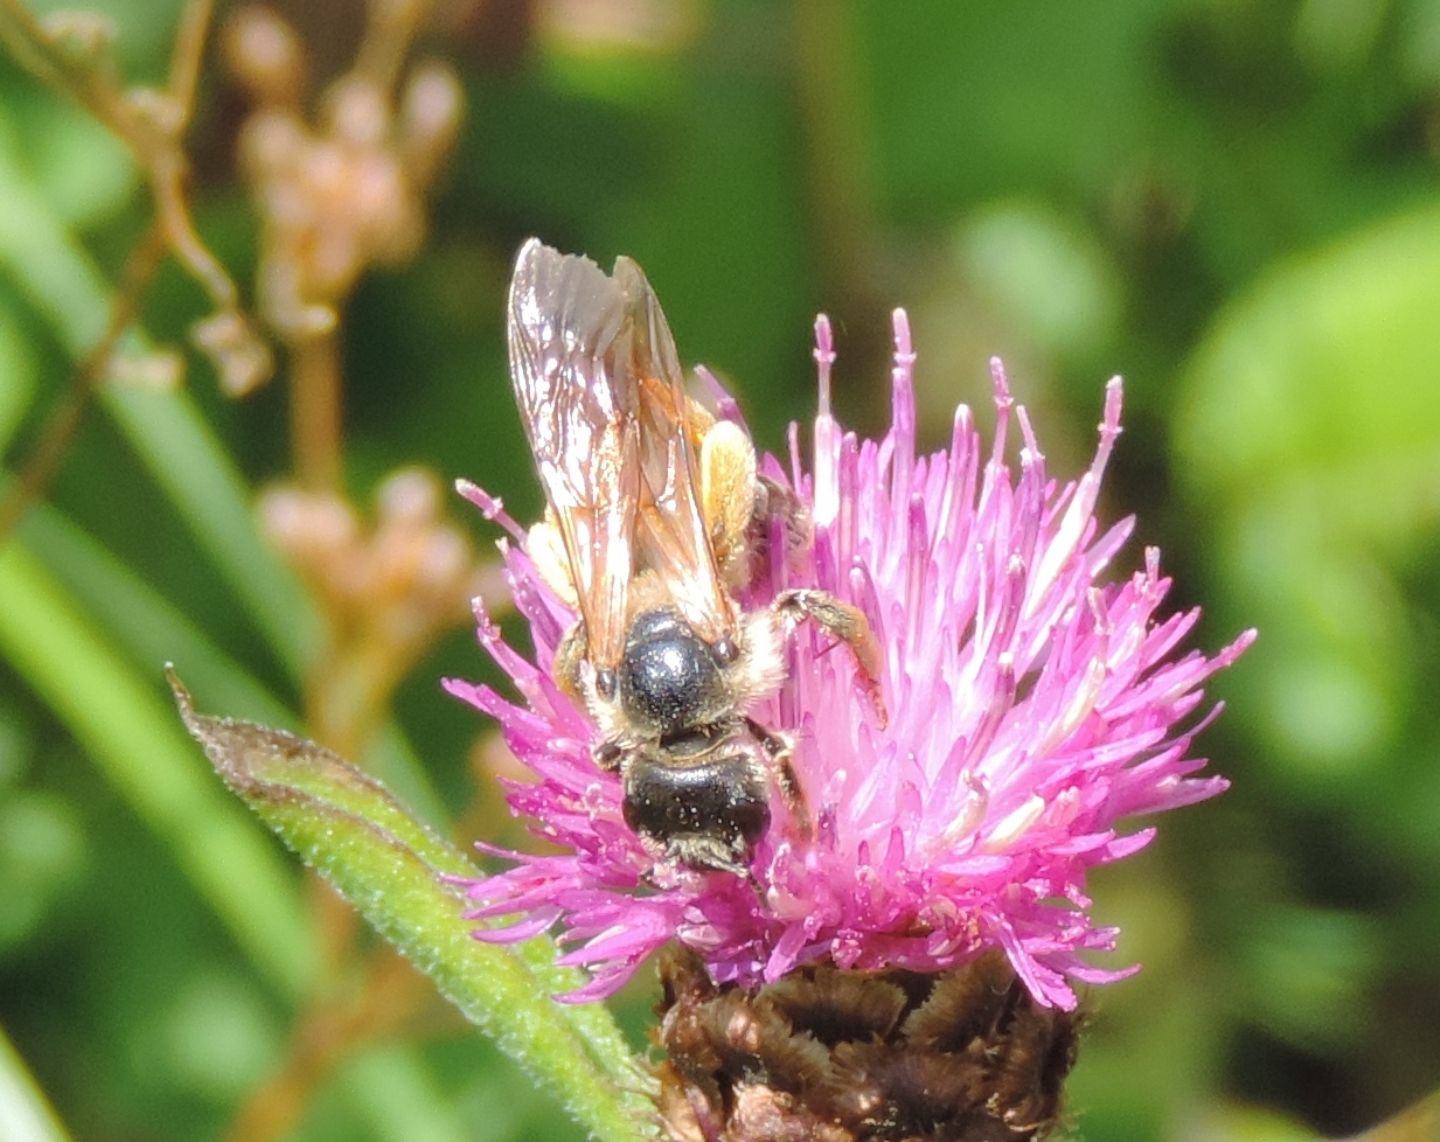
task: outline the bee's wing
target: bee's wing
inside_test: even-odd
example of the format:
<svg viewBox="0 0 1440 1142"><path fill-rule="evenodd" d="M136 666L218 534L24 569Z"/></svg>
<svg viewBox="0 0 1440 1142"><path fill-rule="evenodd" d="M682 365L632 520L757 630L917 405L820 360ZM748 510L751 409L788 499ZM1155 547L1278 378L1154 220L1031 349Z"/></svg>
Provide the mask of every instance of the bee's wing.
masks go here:
<svg viewBox="0 0 1440 1142"><path fill-rule="evenodd" d="M624 649L629 586L636 573L649 570L701 636L710 640L733 632L735 616L721 582L698 492L696 437L702 416L686 398L677 352L659 303L638 265L623 257L611 278L588 259L560 254L532 238L518 255L510 292L509 337L513 380L522 416L551 509L559 526L587 633L588 657L598 667L615 667Z"/></svg>
<svg viewBox="0 0 1440 1142"><path fill-rule="evenodd" d="M550 507L561 535L587 636L588 656L597 667L614 667L623 652L627 614L627 592L635 570L634 537L641 485L637 379L633 371L628 300L618 284L587 259L563 255L532 238L519 252L510 288L508 326L511 373L521 415Z"/></svg>
<svg viewBox="0 0 1440 1142"><path fill-rule="evenodd" d="M654 292L636 262L624 257L617 259L614 280L625 294L627 315L633 329L631 366L636 383L640 480L642 488L635 530L637 567L653 569L696 632L709 641L734 633L733 605L723 587L706 517L702 511L696 453L699 430L710 418L687 398L674 340Z"/></svg>

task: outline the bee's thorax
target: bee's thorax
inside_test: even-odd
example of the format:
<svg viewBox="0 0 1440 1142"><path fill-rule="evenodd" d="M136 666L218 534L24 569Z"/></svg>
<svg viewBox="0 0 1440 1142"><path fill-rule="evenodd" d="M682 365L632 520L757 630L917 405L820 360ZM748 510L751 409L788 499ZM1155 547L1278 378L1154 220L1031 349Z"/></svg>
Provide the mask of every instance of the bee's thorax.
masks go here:
<svg viewBox="0 0 1440 1142"><path fill-rule="evenodd" d="M617 672L619 702L631 725L662 741L692 732L728 716L733 706L723 669L714 651L675 611L664 607L638 615L630 629Z"/></svg>

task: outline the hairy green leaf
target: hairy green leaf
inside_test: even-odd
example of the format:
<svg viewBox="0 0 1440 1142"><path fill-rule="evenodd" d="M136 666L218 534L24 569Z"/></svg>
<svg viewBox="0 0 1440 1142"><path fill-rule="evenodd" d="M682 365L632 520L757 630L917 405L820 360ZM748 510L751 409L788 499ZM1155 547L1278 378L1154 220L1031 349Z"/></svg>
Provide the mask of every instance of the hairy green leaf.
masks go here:
<svg viewBox="0 0 1440 1142"><path fill-rule="evenodd" d="M464 892L451 878L476 875L467 859L399 803L382 784L318 744L285 732L242 721L197 714L186 690L172 671L168 675L184 722L224 780L285 842L322 875L461 1010L541 1083L553 1091L576 1121L598 1139L631 1139L650 1128L644 1080L619 1034L600 1007L571 1008L555 1003L553 993L578 985L578 975L553 965L553 945L533 939L521 951L476 941L463 917Z"/></svg>

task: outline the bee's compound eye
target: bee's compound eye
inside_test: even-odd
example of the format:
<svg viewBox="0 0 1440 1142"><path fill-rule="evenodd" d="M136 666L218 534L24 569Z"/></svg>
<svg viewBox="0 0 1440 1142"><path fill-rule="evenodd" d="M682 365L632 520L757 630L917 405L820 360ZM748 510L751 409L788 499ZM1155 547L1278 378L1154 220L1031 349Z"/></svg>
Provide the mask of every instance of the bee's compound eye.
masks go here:
<svg viewBox="0 0 1440 1142"><path fill-rule="evenodd" d="M722 635L714 644L712 649L716 661L722 665L728 665L734 662L739 656L739 647L730 635Z"/></svg>
<svg viewBox="0 0 1440 1142"><path fill-rule="evenodd" d="M596 671L595 678L595 686L597 694L604 700L608 702L614 701L618 694L618 680L615 670L608 668L603 668Z"/></svg>

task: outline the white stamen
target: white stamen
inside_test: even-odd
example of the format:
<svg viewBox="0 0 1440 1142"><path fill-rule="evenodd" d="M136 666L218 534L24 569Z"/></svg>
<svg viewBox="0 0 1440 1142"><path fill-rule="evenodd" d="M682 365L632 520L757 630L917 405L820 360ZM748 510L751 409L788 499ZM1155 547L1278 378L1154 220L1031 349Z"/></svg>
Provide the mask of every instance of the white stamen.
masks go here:
<svg viewBox="0 0 1440 1142"><path fill-rule="evenodd" d="M1061 718L1052 725L1039 750L1042 755L1058 747L1081 723L1094 709L1101 688L1108 674L1108 668L1105 661L1096 658L1087 665L1084 677Z"/></svg>
<svg viewBox="0 0 1440 1142"><path fill-rule="evenodd" d="M983 821L988 805L988 795L984 784L972 773L967 771L962 777L968 791L960 811L944 830L923 847L922 853L926 859L932 859L941 853L954 849L963 840L975 831Z"/></svg>
<svg viewBox="0 0 1440 1142"><path fill-rule="evenodd" d="M1002 820L985 840L981 847L982 851L994 852L1009 847L1039 819L1045 808L1045 800L1037 794L1030 797L1019 807Z"/></svg>

